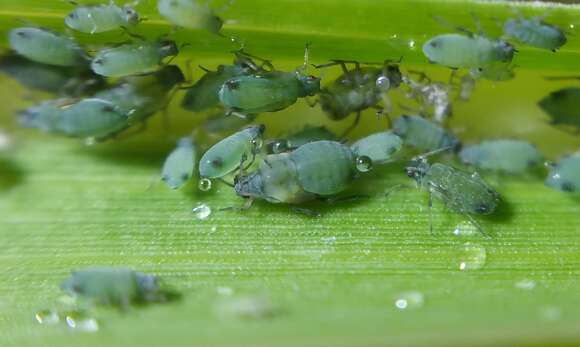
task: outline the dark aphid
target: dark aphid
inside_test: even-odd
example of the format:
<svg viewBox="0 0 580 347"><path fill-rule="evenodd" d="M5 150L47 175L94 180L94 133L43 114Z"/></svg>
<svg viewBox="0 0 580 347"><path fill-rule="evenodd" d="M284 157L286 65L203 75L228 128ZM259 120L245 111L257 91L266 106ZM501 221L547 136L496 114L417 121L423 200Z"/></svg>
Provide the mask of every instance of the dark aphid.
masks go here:
<svg viewBox="0 0 580 347"><path fill-rule="evenodd" d="M408 98L416 100L421 106L422 111L428 111L432 116L433 120L439 123L443 123L446 119L452 115L452 106L450 98L450 93L451 89L450 84L446 84L441 82L433 82L428 76L423 73L419 73L420 79L416 81L406 76L403 77L403 81L410 91L406 94Z"/></svg>
<svg viewBox="0 0 580 347"><path fill-rule="evenodd" d="M557 164L551 165L548 175L545 182L546 186L558 191L575 194L580 194L580 154L575 154L562 158Z"/></svg>
<svg viewBox="0 0 580 347"><path fill-rule="evenodd" d="M349 70L346 65L347 61L336 60L328 64L316 66L318 68L334 65L340 65L343 72L339 77L330 84L321 89L319 95L319 101L324 112L333 120L341 120L353 113L356 113L356 117L352 126L345 131L345 135L352 130L358 123L360 119L361 111L372 107L377 108L381 112L390 111L390 100L386 92L397 87L402 83L402 76L398 64L391 63L390 61L385 61L383 67L377 67L368 65L361 67L359 62L349 62L355 64L355 68ZM383 106L379 106L382 102Z"/></svg>
<svg viewBox="0 0 580 347"><path fill-rule="evenodd" d="M109 4L87 5L78 6L65 17L65 24L70 28L80 32L92 34L99 33L136 25L139 21L139 16L133 7L127 5L122 7L116 6L112 0Z"/></svg>
<svg viewBox="0 0 580 347"><path fill-rule="evenodd" d="M574 126L580 132L580 87L568 87L553 92L539 101L538 104L540 108L550 116L550 123L554 125Z"/></svg>
<svg viewBox="0 0 580 347"><path fill-rule="evenodd" d="M218 34L223 24L223 20L217 16L209 6L209 2L202 2L198 0L157 0L157 7L159 14L173 25L190 29L203 29L213 33Z"/></svg>
<svg viewBox="0 0 580 347"><path fill-rule="evenodd" d="M193 143L191 137L183 137L177 143L177 145L166 158L162 168L161 179L172 189L177 189L183 186L192 177L196 161L196 151Z"/></svg>
<svg viewBox="0 0 580 347"><path fill-rule="evenodd" d="M479 144L466 146L460 151L459 156L462 162L476 167L483 170L488 170L510 174L521 174L536 166L538 166L542 160L542 156L535 146L525 141L504 139L505 140L495 140L485 141Z"/></svg>
<svg viewBox="0 0 580 347"><path fill-rule="evenodd" d="M9 33L9 42L10 48L20 55L32 61L49 65L64 66L76 66L86 64L86 58L85 54L77 44L71 39L47 30L31 27L22 27L13 29Z"/></svg>
<svg viewBox="0 0 580 347"><path fill-rule="evenodd" d="M513 38L522 43L538 48L555 51L565 44L567 40L563 31L555 26L554 26L543 21L543 16L537 17L526 18L517 12L518 18L510 19L505 22L503 29L506 35Z"/></svg>
<svg viewBox="0 0 580 347"><path fill-rule="evenodd" d="M91 61L91 68L97 74L109 77L122 77L132 75L148 73L157 70L161 65L164 58L177 56L178 52L178 48L174 41L168 40L162 40L153 42L143 41L100 50Z"/></svg>
<svg viewBox="0 0 580 347"><path fill-rule="evenodd" d="M426 190L429 194L429 206L431 209L432 203L432 195L444 202L447 208L452 211L464 215L485 235L482 228L471 215L486 215L494 212L499 202L499 194L490 186L476 173L468 173L440 163L430 165L425 157L419 156L410 161L405 169L408 176L416 181L420 188ZM430 222L430 227L432 230L432 225Z"/></svg>
<svg viewBox="0 0 580 347"><path fill-rule="evenodd" d="M392 160L394 156L401 150L403 143L402 139L397 135L390 131L385 131L372 134L361 139L360 139L351 145L351 150L358 156L365 156L370 158L374 164L379 164L386 163Z"/></svg>
<svg viewBox="0 0 580 347"><path fill-rule="evenodd" d="M435 123L420 116L413 115L413 116L404 115L393 120L393 132L402 138L405 145L410 146L422 152L438 150L444 148L456 149L460 146L460 142L456 136Z"/></svg>
<svg viewBox="0 0 580 347"><path fill-rule="evenodd" d="M61 289L67 294L76 297L80 297L101 305L107 305L116 306L122 308L127 308L132 304L141 304L163 300L158 284L158 278L152 275L148 275L125 268L97 267L72 272L70 277L61 283Z"/></svg>
<svg viewBox="0 0 580 347"><path fill-rule="evenodd" d="M267 153L279 153L293 150L307 143L312 142L326 140L334 141L338 140L338 137L324 126L305 126L303 129L295 133L289 135L284 139L269 140L267 143Z"/></svg>

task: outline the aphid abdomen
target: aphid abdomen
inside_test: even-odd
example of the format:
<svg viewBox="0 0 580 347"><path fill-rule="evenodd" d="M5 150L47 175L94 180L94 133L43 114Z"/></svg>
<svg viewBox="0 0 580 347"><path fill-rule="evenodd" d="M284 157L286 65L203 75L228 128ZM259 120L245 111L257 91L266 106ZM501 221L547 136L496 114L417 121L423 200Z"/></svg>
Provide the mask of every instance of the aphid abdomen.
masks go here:
<svg viewBox="0 0 580 347"><path fill-rule="evenodd" d="M128 24L123 19L122 14L122 10L116 6L111 4L112 5L80 6L78 7L68 14L65 18L65 24L69 27L78 31L86 33L98 33L112 30L118 28L124 24Z"/></svg>
<svg viewBox="0 0 580 347"><path fill-rule="evenodd" d="M332 141L317 141L303 145L291 153L291 158L295 164L300 184L305 191L315 194L322 195L331 195L336 194L344 190L348 184L354 177L356 172L355 163L355 158L350 148L338 142Z"/></svg>
<svg viewBox="0 0 580 347"><path fill-rule="evenodd" d="M159 67L160 58L157 44L150 43L143 43L141 44L132 44L106 49L97 53L91 63L92 70L97 74L109 77L121 77L136 74L140 74L150 72L155 70Z"/></svg>
<svg viewBox="0 0 580 347"><path fill-rule="evenodd" d="M575 154L562 158L558 164L552 166L545 182L546 186L559 191L576 194L580 194L580 154Z"/></svg>
<svg viewBox="0 0 580 347"><path fill-rule="evenodd" d="M125 129L129 125L127 116L119 112L115 105L106 100L96 99L84 99L63 109L59 118L59 128L64 134L75 137L103 139L113 135Z"/></svg>
<svg viewBox="0 0 580 347"><path fill-rule="evenodd" d="M46 64L60 66L73 66L81 64L84 60L82 52L76 43L68 38L49 31L31 27L24 27L11 30L9 34L9 39L10 47L19 54L33 61Z"/></svg>
<svg viewBox="0 0 580 347"><path fill-rule="evenodd" d="M465 147L460 153L461 160L465 163L473 165L481 169L503 172L510 174L520 174L526 171L532 166L539 164L541 160L541 155L537 149L532 145L524 141L512 140L496 140L492 141L485 141L478 145L473 145Z"/></svg>
<svg viewBox="0 0 580 347"><path fill-rule="evenodd" d="M392 132L388 131L386 132L381 132L373 134L359 140L352 145L351 146L352 151L358 156L367 156L375 163L383 163L391 160L396 153L402 148L403 142L401 138Z"/></svg>

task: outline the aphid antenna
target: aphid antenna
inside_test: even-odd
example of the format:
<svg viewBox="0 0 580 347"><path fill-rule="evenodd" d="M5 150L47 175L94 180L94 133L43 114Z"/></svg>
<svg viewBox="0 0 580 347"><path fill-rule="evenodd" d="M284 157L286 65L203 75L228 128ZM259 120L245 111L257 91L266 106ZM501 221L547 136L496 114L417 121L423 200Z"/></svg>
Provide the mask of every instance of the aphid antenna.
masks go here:
<svg viewBox="0 0 580 347"><path fill-rule="evenodd" d="M465 27L452 24L440 16L432 15L432 19L436 21L439 24L445 27L458 31L467 35L471 37L475 34Z"/></svg>
<svg viewBox="0 0 580 347"><path fill-rule="evenodd" d="M230 187L233 188L235 187L234 183L231 183L227 181L223 178L219 178L218 180Z"/></svg>
<svg viewBox="0 0 580 347"><path fill-rule="evenodd" d="M269 71L273 71L274 67L270 60L259 57L249 53L245 51L243 46L238 49L230 51L237 59L243 59L243 62L251 67L255 71L263 70L265 65ZM252 60L258 60L262 65L258 67Z"/></svg>
<svg viewBox="0 0 580 347"><path fill-rule="evenodd" d="M130 32L130 30L125 26L120 26L120 29L126 34L130 37L138 40L145 41L146 41L146 38L144 36ZM164 35L160 36L163 37L163 36ZM166 35L168 34L163 34Z"/></svg>
<svg viewBox="0 0 580 347"><path fill-rule="evenodd" d="M414 159L422 159L426 160L427 158L428 157L447 151L453 148L452 146L448 146L446 147L441 148L428 152L424 153L414 157Z"/></svg>
<svg viewBox="0 0 580 347"><path fill-rule="evenodd" d="M580 80L580 76L543 76L544 80L552 81L569 80Z"/></svg>
<svg viewBox="0 0 580 347"><path fill-rule="evenodd" d="M69 5L78 6L79 4L79 3L75 1L71 0L64 0L62 1L71 4Z"/></svg>
<svg viewBox="0 0 580 347"><path fill-rule="evenodd" d="M384 197L388 197L393 193L398 190L403 189L407 189L414 188L406 184L400 183L402 184L398 184L391 187L385 192Z"/></svg>
<svg viewBox="0 0 580 347"><path fill-rule="evenodd" d="M304 59L302 67L299 68L300 72L306 74L308 69L309 63L310 48L311 42L307 42L305 45L304 54Z"/></svg>

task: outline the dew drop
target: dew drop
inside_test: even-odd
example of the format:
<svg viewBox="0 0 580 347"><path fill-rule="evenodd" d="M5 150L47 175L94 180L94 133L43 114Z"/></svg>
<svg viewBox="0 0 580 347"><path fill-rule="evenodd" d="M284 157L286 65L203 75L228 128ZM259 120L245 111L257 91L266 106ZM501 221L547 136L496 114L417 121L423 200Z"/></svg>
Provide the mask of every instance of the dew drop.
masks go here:
<svg viewBox="0 0 580 347"><path fill-rule="evenodd" d="M205 203L201 203L197 205L192 209L192 211L196 219L200 220L204 220L208 218L211 214L211 208L207 205Z"/></svg>
<svg viewBox="0 0 580 347"><path fill-rule="evenodd" d="M391 84L389 79L385 76L381 76L377 78L376 83L376 87L380 90L384 92L388 91L390 88Z"/></svg>
<svg viewBox="0 0 580 347"><path fill-rule="evenodd" d="M416 48L416 44L415 40L411 39L408 41L408 45L409 49L414 50Z"/></svg>
<svg viewBox="0 0 580 347"><path fill-rule="evenodd" d="M96 139L93 137L88 137L84 139L84 144L87 146L92 146L96 144Z"/></svg>
<svg viewBox="0 0 580 347"><path fill-rule="evenodd" d="M485 265L486 259L486 251L485 247L478 245L469 243L465 243L462 248L460 255L459 268L461 271L465 271L481 269Z"/></svg>
<svg viewBox="0 0 580 347"><path fill-rule="evenodd" d="M570 24L569 27L570 29L574 29L575 28L575 24Z"/></svg>
<svg viewBox="0 0 580 347"><path fill-rule="evenodd" d="M260 137L254 138L251 142L253 148L253 152L255 153L259 151L262 148L263 144L263 139Z"/></svg>
<svg viewBox="0 0 580 347"><path fill-rule="evenodd" d="M474 225L470 222L466 221L458 224L457 225L453 231L453 235L460 237L469 237L474 236L478 234L478 230L475 225Z"/></svg>
<svg viewBox="0 0 580 347"><path fill-rule="evenodd" d="M280 140L273 143L271 149L272 147L272 152L276 154L282 153L288 151L288 146L287 141L281 140Z"/></svg>
<svg viewBox="0 0 580 347"><path fill-rule="evenodd" d="M400 310L413 309L419 308L423 305L424 301L424 296L421 292L415 291L406 291L408 292L403 292L398 295L395 301L395 307Z"/></svg>
<svg viewBox="0 0 580 347"><path fill-rule="evenodd" d="M536 282L532 280L527 279L523 279L515 283L514 286L519 289L527 290L531 290L535 288L536 284Z"/></svg>
<svg viewBox="0 0 580 347"><path fill-rule="evenodd" d="M206 178L203 178L199 181L198 185L198 189L205 192L210 190L212 187L212 182L210 179Z"/></svg>
<svg viewBox="0 0 580 347"><path fill-rule="evenodd" d="M57 324L60 320L59 316L58 316L57 312L53 311L53 310L52 310L47 309L36 312L35 317L36 321L40 324L47 325L52 325Z"/></svg>
<svg viewBox="0 0 580 347"><path fill-rule="evenodd" d="M74 330L84 332L88 332L93 333L99 331L99 325L96 319L85 314L81 312L75 312L67 313L65 320L68 327Z"/></svg>
<svg viewBox="0 0 580 347"><path fill-rule="evenodd" d="M356 158L356 167L358 171L363 172L367 172L371 170L372 168L372 160L367 156L360 156Z"/></svg>

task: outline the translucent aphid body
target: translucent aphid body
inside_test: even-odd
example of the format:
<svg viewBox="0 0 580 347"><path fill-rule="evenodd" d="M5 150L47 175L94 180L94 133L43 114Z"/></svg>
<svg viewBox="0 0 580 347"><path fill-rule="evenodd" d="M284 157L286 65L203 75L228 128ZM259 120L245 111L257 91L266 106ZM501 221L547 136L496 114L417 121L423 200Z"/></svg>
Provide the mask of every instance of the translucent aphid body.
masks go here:
<svg viewBox="0 0 580 347"><path fill-rule="evenodd" d="M535 146L525 141L504 139L505 140L497 140L485 141L479 144L466 146L460 151L459 155L462 162L466 164L472 165L480 169L506 173L509 174L521 174L540 164L542 160L542 156Z"/></svg>
<svg viewBox="0 0 580 347"><path fill-rule="evenodd" d="M267 153L279 153L293 150L307 143L316 141L327 140L334 141L338 140L336 135L323 126L305 126L302 130L288 135L285 139L268 140Z"/></svg>
<svg viewBox="0 0 580 347"><path fill-rule="evenodd" d="M575 194L580 194L580 154L575 154L563 158L556 164L551 165L548 175L545 181L546 186L559 191Z"/></svg>
<svg viewBox="0 0 580 347"><path fill-rule="evenodd" d="M190 29L201 29L206 30L212 33L218 34L223 24L223 20L216 15L208 6L208 2L204 2L197 0L157 0L157 7L159 14L173 25Z"/></svg>
<svg viewBox="0 0 580 347"><path fill-rule="evenodd" d="M550 124L557 125L574 126L580 132L580 109L579 105L580 95L580 87L568 87L553 92L539 101L538 104L540 108L550 116Z"/></svg>
<svg viewBox="0 0 580 347"><path fill-rule="evenodd" d="M370 158L374 164L386 163L393 159L393 156L400 151L403 145L402 139L394 133L389 131L372 134L361 139L360 139L351 145L351 150L358 156L366 156Z"/></svg>
<svg viewBox="0 0 580 347"><path fill-rule="evenodd" d="M557 27L544 22L542 17L538 17L526 18L520 15L519 18L509 20L505 22L503 29L505 34L513 38L522 43L538 48L555 51L565 44L567 41L566 37L563 31Z"/></svg>
<svg viewBox="0 0 580 347"><path fill-rule="evenodd" d="M452 115L452 106L450 96L451 87L447 84L440 82L433 82L425 74L420 73L421 78L418 82L406 76L402 79L411 91L407 93L407 97L418 101L422 109L428 110L434 120L439 123L443 123L446 119Z"/></svg>
<svg viewBox="0 0 580 347"><path fill-rule="evenodd" d="M165 160L162 168L161 179L172 189L177 189L181 187L191 179L196 162L196 154L195 147L190 137L184 137L179 140L176 147L170 153Z"/></svg>
<svg viewBox="0 0 580 347"><path fill-rule="evenodd" d="M435 123L416 115L410 116L404 115L393 120L393 132L403 139L405 145L412 147L423 152L446 148L457 149L460 145L459 140L451 133Z"/></svg>
<svg viewBox="0 0 580 347"><path fill-rule="evenodd" d="M136 25L139 21L139 15L132 7L128 6L118 7L112 0L109 4L89 5L84 5L78 6L65 17L65 24L70 28L80 32L92 34L99 33Z"/></svg>

